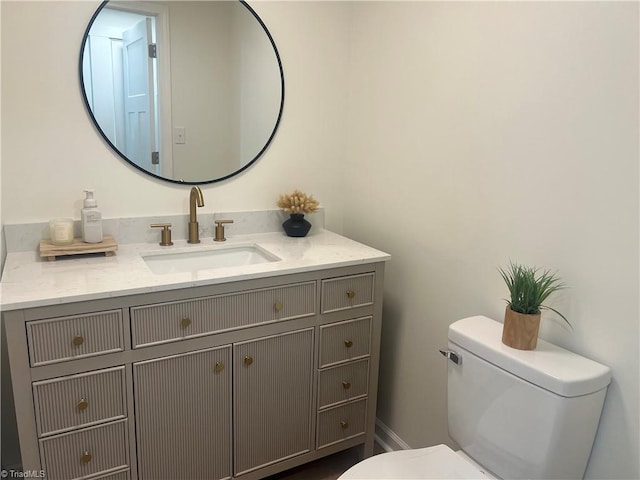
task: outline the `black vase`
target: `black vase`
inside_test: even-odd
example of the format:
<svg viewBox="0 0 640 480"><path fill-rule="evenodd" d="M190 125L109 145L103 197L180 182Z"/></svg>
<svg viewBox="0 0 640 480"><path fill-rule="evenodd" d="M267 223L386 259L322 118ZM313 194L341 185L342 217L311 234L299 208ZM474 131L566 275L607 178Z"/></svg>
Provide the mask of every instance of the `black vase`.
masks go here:
<svg viewBox="0 0 640 480"><path fill-rule="evenodd" d="M304 218L304 214L296 213L291 213L289 219L285 220L282 225L285 232L287 236L294 237L302 237L306 236L312 226L311 223Z"/></svg>

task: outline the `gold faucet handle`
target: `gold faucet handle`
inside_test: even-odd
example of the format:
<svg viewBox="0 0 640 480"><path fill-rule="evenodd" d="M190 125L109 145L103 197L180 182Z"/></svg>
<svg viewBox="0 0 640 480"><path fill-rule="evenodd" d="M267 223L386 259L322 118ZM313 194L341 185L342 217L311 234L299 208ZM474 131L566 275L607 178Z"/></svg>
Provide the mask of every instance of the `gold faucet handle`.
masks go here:
<svg viewBox="0 0 640 480"><path fill-rule="evenodd" d="M219 242L221 242L226 241L224 227L225 224L230 224L235 222L232 220L215 220L216 227L215 228L215 234L214 241Z"/></svg>
<svg viewBox="0 0 640 480"><path fill-rule="evenodd" d="M163 228L161 235L161 241L159 244L162 246L169 246L173 245L171 238L171 229L172 223L158 223L156 224L151 224L150 227L155 228Z"/></svg>

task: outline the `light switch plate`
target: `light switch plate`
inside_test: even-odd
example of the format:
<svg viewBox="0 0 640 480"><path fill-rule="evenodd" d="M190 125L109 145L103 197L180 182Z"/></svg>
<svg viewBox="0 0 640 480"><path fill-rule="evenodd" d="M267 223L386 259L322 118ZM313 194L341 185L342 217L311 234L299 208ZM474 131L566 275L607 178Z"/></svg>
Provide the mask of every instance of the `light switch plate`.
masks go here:
<svg viewBox="0 0 640 480"><path fill-rule="evenodd" d="M175 127L174 130L174 143L177 144L185 144L186 142L186 131L185 127Z"/></svg>

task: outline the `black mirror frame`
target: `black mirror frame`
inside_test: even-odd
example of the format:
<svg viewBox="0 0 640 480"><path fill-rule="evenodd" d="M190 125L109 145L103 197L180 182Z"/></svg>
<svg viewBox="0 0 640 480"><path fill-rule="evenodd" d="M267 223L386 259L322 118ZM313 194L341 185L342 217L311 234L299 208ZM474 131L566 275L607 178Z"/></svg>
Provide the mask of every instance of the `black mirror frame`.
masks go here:
<svg viewBox="0 0 640 480"><path fill-rule="evenodd" d="M189 185L198 185L209 184L223 181L235 176L246 170L256 162L263 154L271 143L278 129L284 111L285 88L284 73L281 58L278 50L271 34L262 20L258 15L245 0L238 0L254 17L260 25L266 34L274 50L280 73L281 99L278 115L273 129L265 144L256 155L256 156L240 168L232 173L211 180L197 181L184 181L167 178L150 172L136 164L126 157L111 141L106 135L98 123L90 107L84 86L83 63L86 42L91 28L96 18L102 10L109 2L109 0L104 0L92 16L83 36L80 50L79 65L79 85L83 101L86 109L94 125L103 139L111 148L116 153L130 165L149 176L168 182L176 184Z"/></svg>

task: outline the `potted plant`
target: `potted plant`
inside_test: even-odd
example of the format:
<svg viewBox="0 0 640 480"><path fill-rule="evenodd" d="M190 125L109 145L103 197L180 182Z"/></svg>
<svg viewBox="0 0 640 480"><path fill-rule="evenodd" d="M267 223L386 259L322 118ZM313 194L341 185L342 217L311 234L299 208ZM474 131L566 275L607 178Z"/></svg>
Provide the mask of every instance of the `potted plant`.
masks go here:
<svg viewBox="0 0 640 480"><path fill-rule="evenodd" d="M534 267L524 266L510 262L509 268L504 269L499 267L499 271L507 286L510 294L505 313L505 318L503 328L502 343L513 348L524 350L532 350L536 348L542 309L547 309L556 313L570 326L569 321L559 312L555 309L543 304L551 294L566 287L554 273Z"/></svg>
<svg viewBox="0 0 640 480"><path fill-rule="evenodd" d="M305 237L311 228L311 223L304 219L304 214L314 213L318 210L319 202L313 196L296 189L292 193L280 195L277 205L285 211L290 214L290 218L283 223L283 228L286 234L291 237Z"/></svg>

